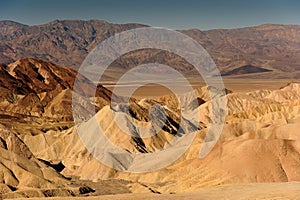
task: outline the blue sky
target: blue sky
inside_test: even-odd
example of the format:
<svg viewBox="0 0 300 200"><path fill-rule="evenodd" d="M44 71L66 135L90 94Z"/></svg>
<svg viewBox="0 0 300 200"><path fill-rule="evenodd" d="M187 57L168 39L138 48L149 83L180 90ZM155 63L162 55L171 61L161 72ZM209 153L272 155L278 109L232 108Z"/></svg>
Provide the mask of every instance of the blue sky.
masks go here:
<svg viewBox="0 0 300 200"><path fill-rule="evenodd" d="M218 28L230 28L250 26L268 23L285 24L300 24L300 0L234 0L230 1L222 0L208 0L204 1L198 0L141 0L81 0L83 1L75 0L70 1L56 0L49 1L37 0L8 0L0 2L0 20L11 20L31 25L45 23L57 19L80 19L84 20L95 19L100 19L115 23L140 23L149 25L174 29L181 29L198 28L204 30Z"/></svg>

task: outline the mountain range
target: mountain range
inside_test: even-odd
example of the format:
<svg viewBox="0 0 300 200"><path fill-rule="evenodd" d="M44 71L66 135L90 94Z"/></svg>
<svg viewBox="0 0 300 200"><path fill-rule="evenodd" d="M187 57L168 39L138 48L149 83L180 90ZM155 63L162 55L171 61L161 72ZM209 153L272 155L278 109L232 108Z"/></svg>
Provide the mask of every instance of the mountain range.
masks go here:
<svg viewBox="0 0 300 200"><path fill-rule="evenodd" d="M300 26L296 25L286 25L267 24L259 26L233 29L219 29L203 31L197 29L183 30L178 30L191 37L201 44L211 56L219 68L222 75L243 75L252 78L292 78L296 79L300 77ZM50 61L57 64L78 69L85 58L100 42L115 34L123 31L147 26L140 24L114 24L99 20L91 20L87 21L75 20L56 20L46 24L30 26L10 21L0 21L0 63L9 63L24 57L30 57ZM111 65L119 69L128 69L140 64L152 61L170 65L174 67L183 73L189 75L193 74L193 68L183 58L161 50L150 49L145 49L134 52L130 52L122 56Z"/></svg>

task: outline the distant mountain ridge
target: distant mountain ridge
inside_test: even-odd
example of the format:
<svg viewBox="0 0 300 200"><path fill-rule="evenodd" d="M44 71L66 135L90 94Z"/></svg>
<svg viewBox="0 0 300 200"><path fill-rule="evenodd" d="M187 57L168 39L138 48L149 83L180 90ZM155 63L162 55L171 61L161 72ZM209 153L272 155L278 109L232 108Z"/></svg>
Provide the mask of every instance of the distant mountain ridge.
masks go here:
<svg viewBox="0 0 300 200"><path fill-rule="evenodd" d="M0 21L0 63L9 63L24 57L31 57L53 62L65 66L72 67L78 69L84 59L93 48L102 41L115 34L123 31L147 26L140 24L114 24L101 20L91 20L87 21L77 20L56 20L46 24L30 26L10 21ZM208 52L212 57L223 74L246 65L250 65L263 68L273 72L263 72L266 74L277 74L282 73L288 76L293 72L300 70L300 25L286 25L267 24L259 26L233 29L217 29L205 31L201 31L197 29L183 30L179 31L188 35L200 43ZM180 62L173 56L163 51L155 51L155 53L139 52L125 56L122 62L117 63L116 67L128 68L145 62L151 60L168 64L172 63L185 74L191 74L191 69L188 64Z"/></svg>

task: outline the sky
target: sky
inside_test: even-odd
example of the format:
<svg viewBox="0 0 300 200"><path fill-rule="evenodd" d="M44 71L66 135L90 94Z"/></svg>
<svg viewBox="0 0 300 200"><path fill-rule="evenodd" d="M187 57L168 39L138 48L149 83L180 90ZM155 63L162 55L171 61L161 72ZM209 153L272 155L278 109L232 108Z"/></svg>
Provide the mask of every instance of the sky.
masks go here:
<svg viewBox="0 0 300 200"><path fill-rule="evenodd" d="M186 29L197 28L203 30L222 28L231 28L251 26L270 23L275 24L300 24L300 0L233 0L229 1L223 0L125 0L74 0L70 1L58 0L5 0L0 2L0 20L11 20L30 25L43 24L56 19L62 20L65 19L78 19L85 20L94 19L105 20L112 23L139 23L159 27L174 29Z"/></svg>

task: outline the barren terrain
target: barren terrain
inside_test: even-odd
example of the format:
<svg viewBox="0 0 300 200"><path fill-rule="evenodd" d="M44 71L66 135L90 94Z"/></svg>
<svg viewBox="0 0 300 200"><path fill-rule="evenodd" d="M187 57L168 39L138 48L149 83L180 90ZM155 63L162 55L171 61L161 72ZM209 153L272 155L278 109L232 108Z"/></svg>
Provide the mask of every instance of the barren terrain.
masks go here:
<svg viewBox="0 0 300 200"><path fill-rule="evenodd" d="M268 80L224 79L227 90L223 94L221 90L202 85L201 81L191 79L198 103L194 105L191 93L185 93L184 85L179 99L191 115L180 119L180 110L177 97L169 92L152 85L139 89L129 105L121 104L112 111L109 106L112 93L101 85L95 86L82 77L79 79L83 84L82 90L73 91L74 71L54 64L34 59L23 59L14 63L1 66L2 82L1 119L0 136L1 198L46 197L84 197L108 199L140 199L143 194L143 199L194 199L298 199L300 172L299 126L300 122L300 84L296 82L286 84L287 80L272 81ZM84 130L87 138L99 123L112 143L129 153L131 160L126 160L121 155L107 161L120 169L134 169L139 162L137 155L160 151L165 152L166 158L174 154L168 150L168 143L177 137L174 133L179 132L183 138L195 133L195 138L184 154L172 164L158 171L143 173L134 173L118 171L104 165L94 158L83 144L78 134L79 129ZM221 135L212 151L205 158L199 158L199 150L213 139L205 139L211 119L211 104L213 99L217 100L225 95L227 104L225 123ZM150 108L157 103L164 107L167 118L161 130L153 129L153 135L149 138L140 138L135 136L141 133L142 128L150 125L161 124L160 118L151 118ZM74 126L71 101L71 95L76 95L74 108L82 114L81 122L78 126ZM97 89L96 97L85 96L91 88ZM99 151L106 155L105 151L114 151L98 144ZM195 125L189 121L198 116L201 123ZM113 118L121 116L122 128ZM139 166L146 169L150 162ZM161 158L154 161L158 163L165 161ZM19 85L20 89L13 90L14 85ZM120 194L115 196L101 196L110 194ZM113 97L121 101L122 97ZM186 148L184 142L180 148ZM179 122L184 126L179 129ZM131 87L125 84L121 87ZM27 72L26 76L21 72ZM64 80L59 79L63 76Z"/></svg>
<svg viewBox="0 0 300 200"><path fill-rule="evenodd" d="M221 29L206 31L194 29L181 31L199 42L209 53L219 68L224 84L224 88L207 85L200 76L196 76L194 68L182 57L157 49L142 49L124 54L113 62L99 82L91 81L76 71L88 53L100 42L119 32L147 26L140 24L114 24L97 20L84 21L78 20L57 20L46 24L30 26L10 21L0 21L0 96L0 199L42 199L50 197L54 199L227 199L300 199L300 81L300 45L300 26L271 24L235 29ZM116 85L116 80L125 72L141 64L155 62L171 66L186 77L188 84L169 76L163 81L168 85L176 86L177 93L155 82L146 84L152 78L147 72L145 80L138 82L134 79ZM132 96L128 94L128 90L145 83L145 85L135 90ZM172 148L173 141L181 141L176 148ZM206 155L201 149L212 150ZM157 165L164 167L151 171ZM183 154L176 157L181 150L185 150ZM116 95L114 89L120 90Z"/></svg>
<svg viewBox="0 0 300 200"><path fill-rule="evenodd" d="M140 199L151 200L155 199L160 200L212 200L210 199L219 200L265 200L269 199L284 200L296 200L300 199L300 183L258 183L254 184L236 184L220 186L213 187L209 188L205 188L198 191L188 193L174 194L133 194L111 195L107 195L96 197L80 198L51 198L54 200L62 199L65 200L71 199L82 200L89 199L110 200L127 200ZM47 198L36 198L36 200L42 200Z"/></svg>

